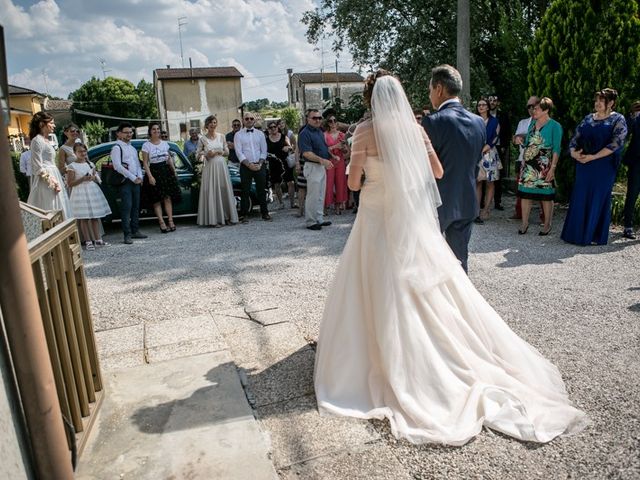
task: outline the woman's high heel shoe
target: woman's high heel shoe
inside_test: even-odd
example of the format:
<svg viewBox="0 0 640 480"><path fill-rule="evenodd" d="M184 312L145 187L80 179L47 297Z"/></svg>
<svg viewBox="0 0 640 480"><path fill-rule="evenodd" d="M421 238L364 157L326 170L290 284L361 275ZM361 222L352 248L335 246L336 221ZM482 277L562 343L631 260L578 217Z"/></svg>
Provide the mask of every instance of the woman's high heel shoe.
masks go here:
<svg viewBox="0 0 640 480"><path fill-rule="evenodd" d="M161 233L165 234L169 232L169 228L163 223L159 226Z"/></svg>
<svg viewBox="0 0 640 480"><path fill-rule="evenodd" d="M518 229L518 234L522 235L527 233L529 226L528 224L524 229Z"/></svg>
<svg viewBox="0 0 640 480"><path fill-rule="evenodd" d="M174 232L175 230L176 232L176 227L174 223L170 222L169 221L168 231Z"/></svg>
<svg viewBox="0 0 640 480"><path fill-rule="evenodd" d="M549 235L551 231L551 227L549 227L548 230L544 231L544 230L539 231L539 236L545 236Z"/></svg>

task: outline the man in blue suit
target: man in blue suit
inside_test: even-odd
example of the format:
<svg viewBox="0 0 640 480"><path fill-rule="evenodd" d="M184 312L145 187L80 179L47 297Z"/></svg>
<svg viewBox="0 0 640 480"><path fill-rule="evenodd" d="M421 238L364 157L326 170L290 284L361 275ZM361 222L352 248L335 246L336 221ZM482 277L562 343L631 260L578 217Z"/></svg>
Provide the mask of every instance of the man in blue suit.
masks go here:
<svg viewBox="0 0 640 480"><path fill-rule="evenodd" d="M486 143L486 130L482 118L467 111L462 105L458 97L462 89L462 80L459 72L450 65L441 65L433 69L429 87L429 97L436 112L424 117L422 123L444 168L444 176L437 181L442 203L438 210L440 227L445 236L447 242L461 263L464 270L468 272L468 247L473 221L478 215L479 208L476 195L476 178L483 147Z"/></svg>

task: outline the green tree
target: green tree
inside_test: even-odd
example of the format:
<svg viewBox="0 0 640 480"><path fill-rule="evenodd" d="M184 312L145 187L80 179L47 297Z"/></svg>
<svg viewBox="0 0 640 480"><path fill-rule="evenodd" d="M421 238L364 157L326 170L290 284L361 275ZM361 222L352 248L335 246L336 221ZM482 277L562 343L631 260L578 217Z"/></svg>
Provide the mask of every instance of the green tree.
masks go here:
<svg viewBox="0 0 640 480"><path fill-rule="evenodd" d="M87 135L88 139L89 146L97 145L97 144L101 143L108 130L100 119L96 121L87 121L84 125L84 130Z"/></svg>
<svg viewBox="0 0 640 480"><path fill-rule="evenodd" d="M333 49L337 52L348 48L356 64L367 70L379 67L387 68L397 74L402 81L412 104L417 107L428 103L427 84L432 67L444 63L456 65L457 26L457 0L408 0L401 2L382 0L363 2L359 0L322 0L318 8L304 13L302 21L307 25L307 39L316 45L323 36L330 35L334 38ZM494 90L504 99L503 108L521 107L526 89L527 58L526 51L549 0L477 0L470 3L470 55L471 97L475 99Z"/></svg>
<svg viewBox="0 0 640 480"><path fill-rule="evenodd" d="M245 111L258 112L265 109L270 106L270 101L266 98L261 98L263 99L258 99L250 101L245 102Z"/></svg>
<svg viewBox="0 0 640 480"><path fill-rule="evenodd" d="M301 119L299 111L293 107L288 107L280 110L280 116L286 123L289 129L296 132L300 126Z"/></svg>
<svg viewBox="0 0 640 480"><path fill-rule="evenodd" d="M130 118L153 119L158 117L155 93L152 83L141 80L136 87L131 81L112 77L108 77L103 80L93 77L68 96L74 103L74 108L94 113L124 118ZM106 120L108 125L116 125L119 120Z"/></svg>
<svg viewBox="0 0 640 480"><path fill-rule="evenodd" d="M530 93L550 97L555 105L553 116L564 127L566 140L570 138L580 120L593 109L594 92L605 87L616 88L620 96L616 110L625 112L631 101L640 97L640 85L637 81L640 75L640 23L638 2L625 0L556 0L548 9L535 36L529 55L530 66L528 79ZM566 154L558 165L556 178L562 191L567 195L574 179L574 163Z"/></svg>

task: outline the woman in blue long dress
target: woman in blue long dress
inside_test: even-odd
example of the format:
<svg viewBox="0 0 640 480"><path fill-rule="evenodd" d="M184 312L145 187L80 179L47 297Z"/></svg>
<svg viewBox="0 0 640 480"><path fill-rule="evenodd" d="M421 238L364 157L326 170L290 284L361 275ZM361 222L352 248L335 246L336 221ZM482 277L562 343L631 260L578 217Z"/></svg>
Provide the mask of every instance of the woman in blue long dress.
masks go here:
<svg viewBox="0 0 640 480"><path fill-rule="evenodd" d="M561 236L564 241L578 245L607 244L611 217L611 193L620 159L622 149L627 132L627 125L623 115L612 110L618 95L615 90L607 88L595 93L595 113L587 115L578 126L570 144L571 156L577 161L575 181L568 211Z"/></svg>

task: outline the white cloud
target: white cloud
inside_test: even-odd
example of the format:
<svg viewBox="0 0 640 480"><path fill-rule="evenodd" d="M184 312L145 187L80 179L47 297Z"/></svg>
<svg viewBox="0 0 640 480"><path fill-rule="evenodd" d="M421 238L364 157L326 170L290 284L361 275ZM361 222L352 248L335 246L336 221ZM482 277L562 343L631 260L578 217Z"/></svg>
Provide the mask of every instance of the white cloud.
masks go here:
<svg viewBox="0 0 640 480"><path fill-rule="evenodd" d="M65 97L92 76L102 77L100 58L105 60L109 75L119 76L136 83L142 78L151 81L154 69L181 65L178 31L178 17L186 17L186 24L181 28L185 67L191 57L194 67L228 65L236 66L246 76L243 80L243 97L247 100L266 97L276 101L286 99L287 67L299 71L320 70L321 54L305 40L305 26L299 22L303 12L315 7L314 0L111 0L107 2L87 2L80 0L42 0L35 3L24 0L0 0L0 21L5 27L10 82L26 87L44 91L43 69L47 72L49 93ZM325 52L325 68L333 71L335 55ZM344 57L339 70L351 70L350 57Z"/></svg>

